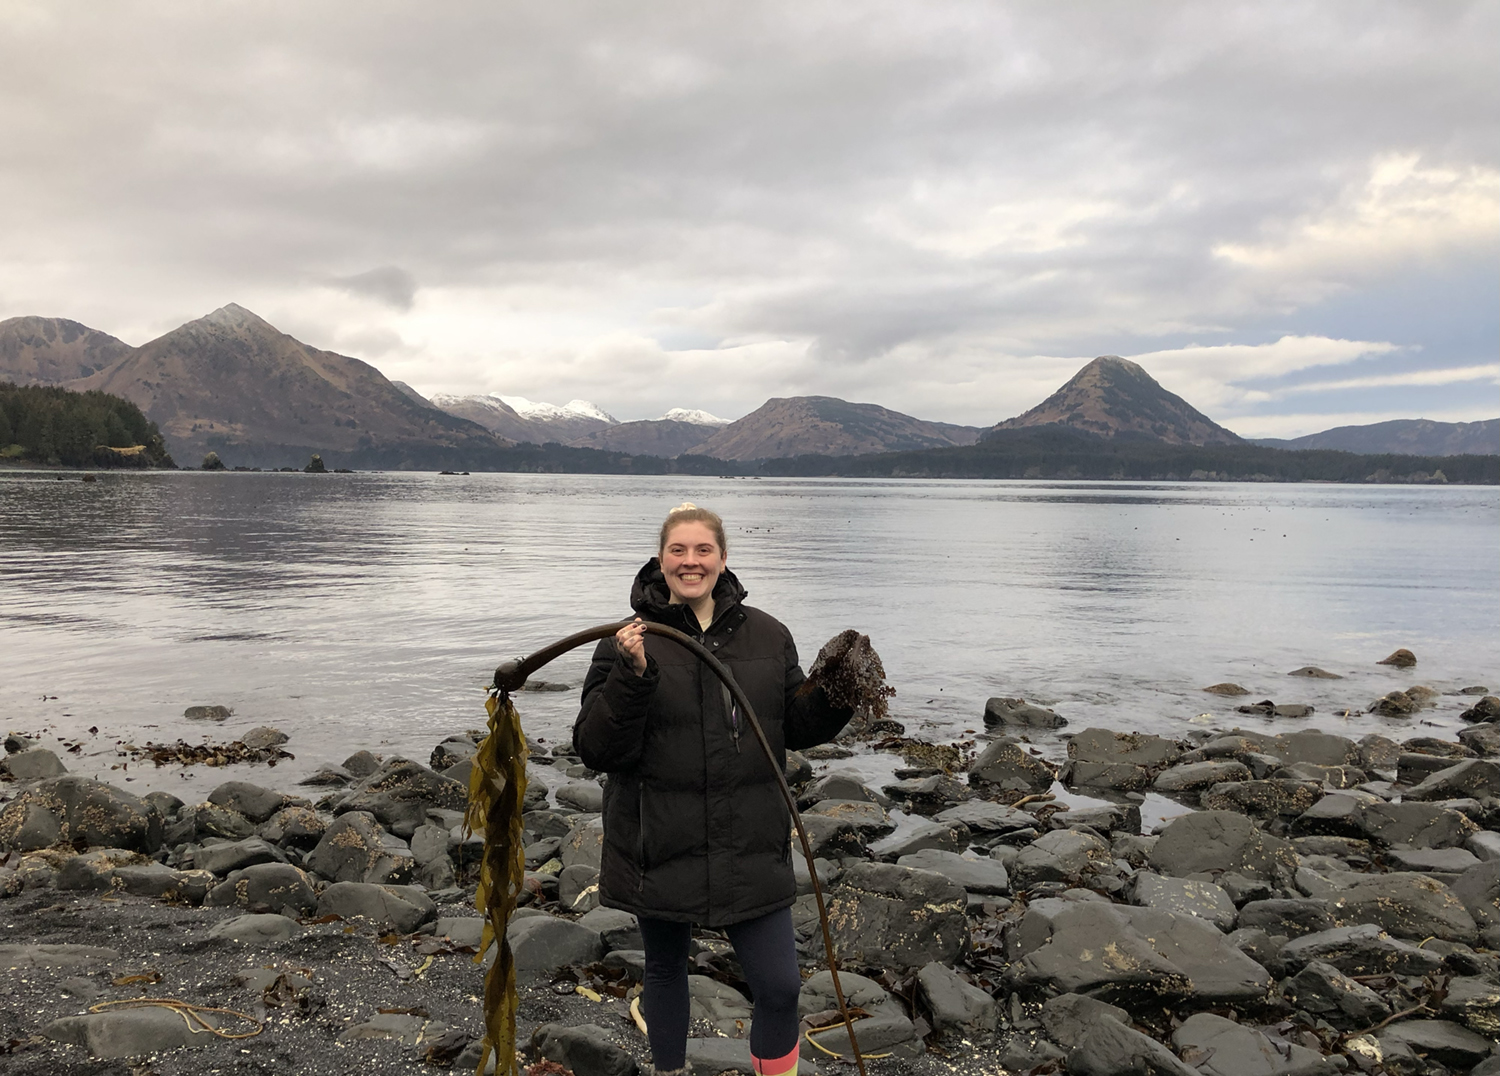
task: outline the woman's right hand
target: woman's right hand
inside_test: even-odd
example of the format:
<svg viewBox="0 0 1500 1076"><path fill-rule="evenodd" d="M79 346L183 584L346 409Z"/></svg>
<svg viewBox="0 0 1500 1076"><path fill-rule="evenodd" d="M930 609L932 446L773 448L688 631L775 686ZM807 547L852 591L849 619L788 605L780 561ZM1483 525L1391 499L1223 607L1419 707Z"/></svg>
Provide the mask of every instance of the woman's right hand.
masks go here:
<svg viewBox="0 0 1500 1076"><path fill-rule="evenodd" d="M644 675L647 668L647 660L644 642L645 624L638 617L635 621L622 627L615 635L617 649L624 655L631 664L637 676Z"/></svg>

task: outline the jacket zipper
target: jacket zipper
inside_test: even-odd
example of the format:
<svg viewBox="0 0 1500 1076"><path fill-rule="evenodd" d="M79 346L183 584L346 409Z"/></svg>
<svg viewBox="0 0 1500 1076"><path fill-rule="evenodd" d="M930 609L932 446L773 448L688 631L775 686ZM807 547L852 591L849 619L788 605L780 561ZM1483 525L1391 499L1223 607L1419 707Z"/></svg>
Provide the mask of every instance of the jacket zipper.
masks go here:
<svg viewBox="0 0 1500 1076"><path fill-rule="evenodd" d="M644 885L644 875L647 868L646 859L646 852L644 802L644 784L640 783L638 787L638 864L639 870L638 891L643 891Z"/></svg>

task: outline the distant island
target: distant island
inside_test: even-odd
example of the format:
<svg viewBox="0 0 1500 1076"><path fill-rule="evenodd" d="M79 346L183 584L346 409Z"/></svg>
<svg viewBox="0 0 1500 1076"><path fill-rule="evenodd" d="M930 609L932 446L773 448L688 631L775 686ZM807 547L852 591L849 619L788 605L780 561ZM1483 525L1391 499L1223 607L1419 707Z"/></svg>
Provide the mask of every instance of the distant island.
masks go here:
<svg viewBox="0 0 1500 1076"><path fill-rule="evenodd" d="M233 303L138 347L70 320L27 316L0 322L0 459L69 466L196 466L209 455L230 468L300 469L315 454L331 469L498 471L549 473L831 475L901 477L1164 479L1293 481L1500 482L1500 421L1445 423L1415 420L1343 428L1284 442L1245 440L1163 388L1140 365L1112 355L1094 359L1037 407L986 428L927 421L876 405L823 396L774 398L732 423L700 411L674 409L659 419L622 422L587 400L560 406L495 395L426 397L362 361L306 345Z"/></svg>

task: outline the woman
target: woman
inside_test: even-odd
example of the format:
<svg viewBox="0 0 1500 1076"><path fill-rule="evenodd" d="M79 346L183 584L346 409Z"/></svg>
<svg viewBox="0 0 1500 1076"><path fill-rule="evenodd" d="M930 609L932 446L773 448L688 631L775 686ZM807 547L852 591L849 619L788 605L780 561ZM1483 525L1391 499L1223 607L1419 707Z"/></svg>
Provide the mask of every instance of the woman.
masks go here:
<svg viewBox="0 0 1500 1076"><path fill-rule="evenodd" d="M798 996L801 986L790 913L795 896L790 817L773 770L725 688L698 658L670 639L645 634L643 620L669 625L696 637L727 665L751 702L780 766L786 751L832 740L853 712L832 707L821 688L798 692L805 680L790 633L775 618L743 603L747 593L727 567L727 544L721 519L711 512L686 503L670 512L660 531L659 552L637 574L630 599L637 619L597 648L585 685L573 740L585 765L609 775L604 787L604 843L599 883L600 903L636 914L645 943L644 1005L654 1065L659 1074L684 1069L689 1010L687 965L692 924L727 932L755 998L750 1048L757 1073L795 1076L798 1056Z"/></svg>

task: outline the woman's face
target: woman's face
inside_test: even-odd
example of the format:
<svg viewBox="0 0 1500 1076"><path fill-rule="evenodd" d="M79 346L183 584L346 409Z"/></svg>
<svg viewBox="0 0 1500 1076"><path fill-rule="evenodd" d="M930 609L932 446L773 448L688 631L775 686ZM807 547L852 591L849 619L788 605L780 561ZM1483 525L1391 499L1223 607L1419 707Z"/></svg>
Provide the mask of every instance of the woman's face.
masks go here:
<svg viewBox="0 0 1500 1076"><path fill-rule="evenodd" d="M720 550L713 530L701 522L689 521L673 526L660 555L661 569L674 603L690 604L712 594L715 585L726 564L725 554Z"/></svg>

